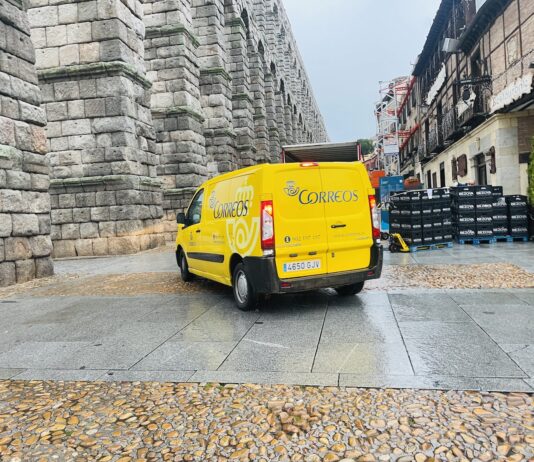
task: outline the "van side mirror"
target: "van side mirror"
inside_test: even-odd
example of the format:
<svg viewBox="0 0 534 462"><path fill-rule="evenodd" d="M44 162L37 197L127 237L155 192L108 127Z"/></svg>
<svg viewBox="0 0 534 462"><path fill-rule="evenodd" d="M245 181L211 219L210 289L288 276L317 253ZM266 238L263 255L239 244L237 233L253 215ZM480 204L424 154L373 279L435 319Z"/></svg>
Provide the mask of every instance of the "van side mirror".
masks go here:
<svg viewBox="0 0 534 462"><path fill-rule="evenodd" d="M186 218L185 213L181 212L178 212L176 218L177 224L180 224L185 225L186 223Z"/></svg>

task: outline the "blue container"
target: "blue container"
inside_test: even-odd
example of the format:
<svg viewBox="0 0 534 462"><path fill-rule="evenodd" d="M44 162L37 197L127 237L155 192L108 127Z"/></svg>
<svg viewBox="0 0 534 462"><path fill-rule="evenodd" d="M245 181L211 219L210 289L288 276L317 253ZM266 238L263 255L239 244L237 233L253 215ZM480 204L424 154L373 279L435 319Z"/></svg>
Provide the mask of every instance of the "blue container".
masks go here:
<svg viewBox="0 0 534 462"><path fill-rule="evenodd" d="M380 178L379 183L379 199L382 204L389 202L390 200L391 193L402 191L404 191L404 178L401 176L388 176ZM381 232L389 232L390 227L389 224L389 212L382 209L381 212Z"/></svg>

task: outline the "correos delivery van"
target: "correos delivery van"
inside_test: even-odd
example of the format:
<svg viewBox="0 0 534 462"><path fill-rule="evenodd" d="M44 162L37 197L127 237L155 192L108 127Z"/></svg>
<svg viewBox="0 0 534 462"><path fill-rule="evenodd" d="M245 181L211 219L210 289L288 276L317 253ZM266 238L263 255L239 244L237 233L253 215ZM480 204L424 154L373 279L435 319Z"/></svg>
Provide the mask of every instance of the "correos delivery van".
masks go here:
<svg viewBox="0 0 534 462"><path fill-rule="evenodd" d="M278 294L332 287L341 295L353 295L361 291L365 280L380 278L382 266L382 247L379 240L379 223L374 194L366 169L362 163L305 163L259 165L219 176L204 183L196 193L186 213L177 214L178 227L176 255L183 280L189 282L194 274L232 287L236 303L241 310L252 310L261 294Z"/></svg>

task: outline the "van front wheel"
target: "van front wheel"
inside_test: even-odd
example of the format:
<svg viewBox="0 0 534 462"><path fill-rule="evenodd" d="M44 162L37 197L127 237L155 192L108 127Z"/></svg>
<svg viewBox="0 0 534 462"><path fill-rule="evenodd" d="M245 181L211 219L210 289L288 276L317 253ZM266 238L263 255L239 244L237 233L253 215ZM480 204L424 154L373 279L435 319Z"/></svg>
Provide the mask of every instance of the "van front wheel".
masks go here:
<svg viewBox="0 0 534 462"><path fill-rule="evenodd" d="M346 286L340 287L335 289L340 296L350 296L355 295L359 293L363 290L364 284L364 282L358 282L360 283L356 283Z"/></svg>
<svg viewBox="0 0 534 462"><path fill-rule="evenodd" d="M243 263L238 263L233 272L232 287L235 301L239 309L243 311L250 311L257 305L258 297L246 274Z"/></svg>
<svg viewBox="0 0 534 462"><path fill-rule="evenodd" d="M186 256L184 251L182 250L179 255L179 263L181 275L182 280L185 282L191 282L193 278L193 276L189 271L189 269Z"/></svg>

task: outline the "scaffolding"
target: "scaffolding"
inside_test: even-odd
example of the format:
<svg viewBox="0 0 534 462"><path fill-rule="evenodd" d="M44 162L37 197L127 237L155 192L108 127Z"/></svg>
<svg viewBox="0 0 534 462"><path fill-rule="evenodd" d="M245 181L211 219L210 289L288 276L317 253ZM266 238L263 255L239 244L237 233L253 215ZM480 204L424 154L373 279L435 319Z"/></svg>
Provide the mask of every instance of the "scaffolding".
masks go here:
<svg viewBox="0 0 534 462"><path fill-rule="evenodd" d="M399 77L389 81L379 81L379 87L380 99L376 106L375 113L377 120L377 151L379 163L379 168L384 170L387 175L400 175L400 146L406 135L405 127L399 126L399 118L403 102L408 94L410 83L410 77Z"/></svg>

